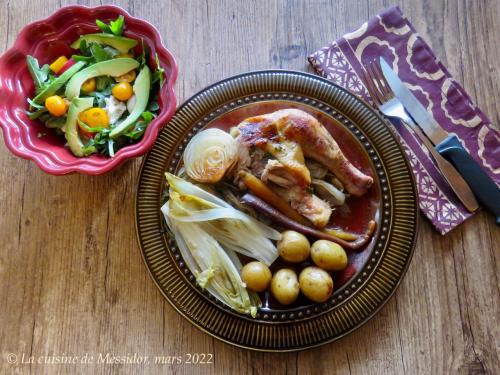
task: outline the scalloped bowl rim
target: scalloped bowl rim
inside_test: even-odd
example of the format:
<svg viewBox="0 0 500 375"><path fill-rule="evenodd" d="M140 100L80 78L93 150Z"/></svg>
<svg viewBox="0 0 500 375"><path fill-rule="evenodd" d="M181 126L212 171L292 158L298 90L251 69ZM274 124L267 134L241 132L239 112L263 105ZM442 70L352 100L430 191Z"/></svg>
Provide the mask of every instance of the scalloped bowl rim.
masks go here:
<svg viewBox="0 0 500 375"><path fill-rule="evenodd" d="M129 159L144 155L153 145L160 131L168 122L175 112L177 101L175 93L173 88L178 76L178 65L171 51L164 46L162 38L155 26L143 19L134 17L122 8L114 5L107 5L92 7L80 5L69 5L59 9L47 17L28 24L22 28L12 46L1 55L0 60L4 59L21 49L22 36L28 33L33 27L53 21L63 13L71 10L87 12L99 10L116 12L138 23L142 23L150 31L157 50L161 50L168 58L171 67L171 71L166 82L160 90L160 95L167 98L163 108L158 116L150 124L147 131L139 142L125 147L118 151L115 156L104 159L91 160L87 158L77 158L73 161L63 166L57 161L46 162L45 159L51 159L50 152L42 149L35 149L24 141L19 149L8 133L9 126L0 120L4 140L7 147L12 153L25 159L32 160L45 172L54 175L63 175L71 173L80 173L90 175L99 175L110 171ZM30 138L25 133L22 138Z"/></svg>

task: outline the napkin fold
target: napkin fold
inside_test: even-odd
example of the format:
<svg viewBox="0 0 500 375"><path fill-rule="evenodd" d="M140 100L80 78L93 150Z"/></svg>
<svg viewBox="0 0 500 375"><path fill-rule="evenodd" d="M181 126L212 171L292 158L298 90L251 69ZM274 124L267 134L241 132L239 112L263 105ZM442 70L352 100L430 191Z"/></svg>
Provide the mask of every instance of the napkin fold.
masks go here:
<svg viewBox="0 0 500 375"><path fill-rule="evenodd" d="M359 28L309 56L308 60L317 73L354 93L367 101L372 102L361 78L364 65L382 55L389 63L400 78L447 132L456 134L465 148L500 187L500 134L487 117L474 103L470 97L439 60L398 7L390 7L364 24ZM394 128L398 133L405 152L410 162L417 184L420 208L424 214L441 234L445 234L473 215L462 205L440 173L426 148L408 127L399 126Z"/></svg>

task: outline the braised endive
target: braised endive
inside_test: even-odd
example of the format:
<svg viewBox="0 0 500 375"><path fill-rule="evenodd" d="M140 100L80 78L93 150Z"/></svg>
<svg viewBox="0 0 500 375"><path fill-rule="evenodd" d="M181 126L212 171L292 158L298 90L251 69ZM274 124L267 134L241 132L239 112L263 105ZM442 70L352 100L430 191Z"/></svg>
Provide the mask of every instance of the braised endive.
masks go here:
<svg viewBox="0 0 500 375"><path fill-rule="evenodd" d="M170 173L165 173L170 186L169 193L169 199L161 209L165 217L166 223L174 235L184 260L195 276L199 285L208 290L216 297L237 311L247 313L254 316L260 301L254 293L248 292L240 276L241 263L236 255L235 251L270 265L278 257L278 252L271 240L278 240L280 236L279 232L259 222L253 218L236 209L218 197Z"/></svg>

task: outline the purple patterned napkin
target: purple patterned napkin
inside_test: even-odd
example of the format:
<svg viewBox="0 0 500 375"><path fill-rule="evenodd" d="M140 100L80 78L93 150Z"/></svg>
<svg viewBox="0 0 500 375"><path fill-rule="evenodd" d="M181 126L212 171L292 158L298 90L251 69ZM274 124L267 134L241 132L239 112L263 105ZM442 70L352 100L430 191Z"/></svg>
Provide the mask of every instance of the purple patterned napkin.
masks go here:
<svg viewBox="0 0 500 375"><path fill-rule="evenodd" d="M457 134L462 143L472 156L500 187L500 135L483 112L475 105L470 97L437 58L398 7L391 7L362 25L359 29L345 35L340 39L310 55L308 59L317 73L348 89L366 100L370 101L368 93L361 80L363 65L382 55L390 63L397 74L446 131ZM397 126L397 130L412 167L417 184L421 209L441 234L445 234L473 215L466 210L437 169L426 148L419 141L409 128Z"/></svg>

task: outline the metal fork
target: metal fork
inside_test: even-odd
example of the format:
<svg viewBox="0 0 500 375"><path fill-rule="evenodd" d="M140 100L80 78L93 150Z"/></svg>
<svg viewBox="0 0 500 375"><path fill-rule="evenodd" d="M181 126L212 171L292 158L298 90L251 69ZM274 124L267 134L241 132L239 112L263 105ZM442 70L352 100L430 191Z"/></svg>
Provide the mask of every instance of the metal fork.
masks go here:
<svg viewBox="0 0 500 375"><path fill-rule="evenodd" d="M434 146L408 114L403 105L395 96L385 78L380 67L380 63L376 60L365 66L364 75L364 79L365 85L372 99L384 115L390 119L397 119L408 125L429 151L441 173L464 206L472 213L478 208L478 204L472 191L469 186L452 164L445 159L435 150ZM395 124L399 124L396 120Z"/></svg>

